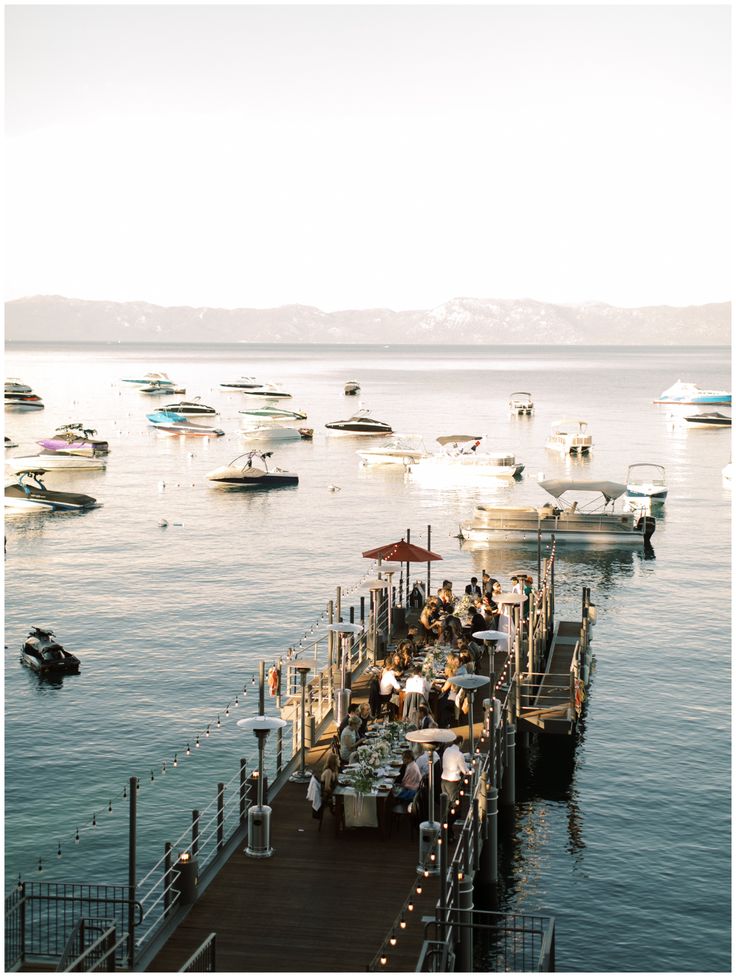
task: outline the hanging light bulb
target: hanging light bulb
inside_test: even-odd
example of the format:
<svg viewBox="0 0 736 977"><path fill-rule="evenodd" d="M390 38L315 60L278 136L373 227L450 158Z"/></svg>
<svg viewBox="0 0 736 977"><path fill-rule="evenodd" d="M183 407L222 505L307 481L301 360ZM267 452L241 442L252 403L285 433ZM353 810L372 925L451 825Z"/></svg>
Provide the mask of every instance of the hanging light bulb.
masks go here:
<svg viewBox="0 0 736 977"><path fill-rule="evenodd" d="M236 694L234 705L235 708L239 707L239 700L237 695Z"/></svg>
<svg viewBox="0 0 736 977"><path fill-rule="evenodd" d="M124 785L123 791L122 794L123 799L126 799L128 795L127 794L127 785Z"/></svg>
<svg viewBox="0 0 736 977"><path fill-rule="evenodd" d="M221 723L219 715L218 714L216 724L216 728L219 729L221 728Z"/></svg>
<svg viewBox="0 0 736 977"><path fill-rule="evenodd" d="M186 754L186 756L191 756L191 751L189 743L187 743Z"/></svg>
<svg viewBox="0 0 736 977"><path fill-rule="evenodd" d="M395 930L393 928L390 936L389 939L389 944L393 947L395 947L397 943L397 936Z"/></svg>
<svg viewBox="0 0 736 977"><path fill-rule="evenodd" d="M383 951L382 951L380 956L379 959L380 964L385 967L387 965L388 961L388 956L385 950Z"/></svg>
<svg viewBox="0 0 736 977"><path fill-rule="evenodd" d="M112 802L110 798L108 806L108 813L112 813Z"/></svg>
<svg viewBox="0 0 736 977"><path fill-rule="evenodd" d="M422 886L420 882L418 882L415 887L415 890L417 895L421 895L422 893Z"/></svg>
<svg viewBox="0 0 736 977"><path fill-rule="evenodd" d="M152 782L155 780L154 772L153 769L151 769L150 774L150 778Z"/></svg>
<svg viewBox="0 0 736 977"><path fill-rule="evenodd" d="M163 761L162 764L162 768L161 772L165 775L167 767L166 766L166 761Z"/></svg>
<svg viewBox="0 0 736 977"><path fill-rule="evenodd" d="M210 726L208 723L205 733L205 737L209 737L210 735Z"/></svg>
<svg viewBox="0 0 736 977"><path fill-rule="evenodd" d="M43 870L42 860L39 856L38 867L38 871L40 874Z"/></svg>
<svg viewBox="0 0 736 977"><path fill-rule="evenodd" d="M230 713L230 711L229 707L230 706L226 707L225 714L226 717L229 717ZM218 729L220 725L219 718L218 716L218 718Z"/></svg>
<svg viewBox="0 0 736 977"><path fill-rule="evenodd" d="M407 904L407 908L409 912L413 912L414 908L414 903L411 899Z"/></svg>
<svg viewBox="0 0 736 977"><path fill-rule="evenodd" d="M61 858L62 856L61 845L59 840L57 848L57 858Z"/></svg>
<svg viewBox="0 0 736 977"><path fill-rule="evenodd" d="M178 766L178 757L176 753L175 753L173 761L173 767L177 768L176 767Z"/></svg>
<svg viewBox="0 0 736 977"><path fill-rule="evenodd" d="M92 824L92 828L95 829L97 825L96 820L96 813L93 813Z"/></svg>
<svg viewBox="0 0 736 977"><path fill-rule="evenodd" d="M200 738L198 734L195 741L195 748L200 748Z"/></svg>
<svg viewBox="0 0 736 977"><path fill-rule="evenodd" d="M75 837L75 843L79 845L80 840L79 829L77 826Z"/></svg>
<svg viewBox="0 0 736 977"><path fill-rule="evenodd" d="M399 925L401 929L406 929L407 925L407 922L403 912L402 913L400 917L399 924Z"/></svg>

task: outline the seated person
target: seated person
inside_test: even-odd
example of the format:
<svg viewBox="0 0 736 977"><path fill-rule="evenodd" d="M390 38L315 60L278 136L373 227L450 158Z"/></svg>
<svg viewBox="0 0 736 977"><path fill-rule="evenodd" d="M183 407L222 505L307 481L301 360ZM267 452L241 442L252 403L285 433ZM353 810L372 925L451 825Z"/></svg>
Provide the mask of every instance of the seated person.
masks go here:
<svg viewBox="0 0 736 977"><path fill-rule="evenodd" d="M412 800L421 784L422 780L422 775L410 749L403 752L403 763L400 773L400 779L398 785L399 789L395 796L399 802L408 802Z"/></svg>
<svg viewBox="0 0 736 977"><path fill-rule="evenodd" d="M418 710L419 720L419 729L437 728L437 723L433 716L426 705L420 705Z"/></svg>
<svg viewBox="0 0 736 977"><path fill-rule="evenodd" d="M351 754L355 751L360 741L358 736L358 732L360 725L360 718L356 715L350 718L340 737L340 760L343 765L348 762Z"/></svg>
<svg viewBox="0 0 736 977"><path fill-rule="evenodd" d="M364 738L367 731L368 723L372 716L370 705L366 702L363 702L358 708L357 714L360 720L360 726L358 731L358 735L360 739Z"/></svg>
<svg viewBox="0 0 736 977"><path fill-rule="evenodd" d="M398 708L390 701L393 695L400 691L400 686L393 668L390 665L382 670L380 681L380 694L382 703L388 704L389 708L389 715L393 718Z"/></svg>
<svg viewBox="0 0 736 977"><path fill-rule="evenodd" d="M339 739L343 731L347 725L350 718L358 714L358 705L355 703L351 703L348 708L346 714L337 728L337 735Z"/></svg>
<svg viewBox="0 0 736 977"><path fill-rule="evenodd" d="M420 667L415 667L409 672L405 687L405 691L407 695L412 692L421 694L427 703L429 699L429 684L423 674Z"/></svg>
<svg viewBox="0 0 736 977"><path fill-rule="evenodd" d="M338 782L339 764L338 758L336 754L330 753L320 779L322 804L332 809L333 805L333 794Z"/></svg>
<svg viewBox="0 0 736 977"><path fill-rule="evenodd" d="M422 750L421 754L416 759L416 764L423 778L428 777L430 758L430 753L426 750ZM439 756L437 752L433 750L431 754L433 764L436 764L439 760ZM435 784L440 778L438 775L435 780ZM438 774L438 770L435 768L435 774Z"/></svg>
<svg viewBox="0 0 736 977"><path fill-rule="evenodd" d="M430 598L427 602L422 610L420 617L420 622L425 630L427 643L433 643L438 640L442 642L443 634L443 627L440 619L439 604L437 598Z"/></svg>

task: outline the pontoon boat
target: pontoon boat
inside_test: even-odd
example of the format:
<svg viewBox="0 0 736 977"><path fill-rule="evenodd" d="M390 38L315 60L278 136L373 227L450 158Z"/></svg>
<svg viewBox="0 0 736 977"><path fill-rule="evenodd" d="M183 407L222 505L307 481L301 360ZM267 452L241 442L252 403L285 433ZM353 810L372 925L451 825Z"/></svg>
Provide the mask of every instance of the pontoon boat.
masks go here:
<svg viewBox="0 0 736 977"><path fill-rule="evenodd" d="M582 420L568 419L560 419L552 424L550 433L544 446L548 449L566 453L583 455L588 453L593 446L592 438L587 432L587 422Z"/></svg>

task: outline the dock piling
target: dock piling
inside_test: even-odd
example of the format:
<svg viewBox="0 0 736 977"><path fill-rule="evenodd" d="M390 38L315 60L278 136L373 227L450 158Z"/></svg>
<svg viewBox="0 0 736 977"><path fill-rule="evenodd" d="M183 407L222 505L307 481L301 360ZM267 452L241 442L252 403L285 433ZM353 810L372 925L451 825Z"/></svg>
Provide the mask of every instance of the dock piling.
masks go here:
<svg viewBox="0 0 736 977"><path fill-rule="evenodd" d="M136 892L137 885L136 878L137 838L137 795L138 781L137 777L131 777L129 781L129 837L128 870L129 897L128 908L128 969L132 971L135 969L135 914Z"/></svg>

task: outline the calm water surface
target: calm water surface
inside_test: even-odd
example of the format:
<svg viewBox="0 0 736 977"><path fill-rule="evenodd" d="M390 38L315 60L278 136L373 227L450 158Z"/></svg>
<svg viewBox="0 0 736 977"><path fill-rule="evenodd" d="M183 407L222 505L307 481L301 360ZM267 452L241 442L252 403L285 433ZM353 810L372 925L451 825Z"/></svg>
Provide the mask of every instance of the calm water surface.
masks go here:
<svg viewBox="0 0 736 977"><path fill-rule="evenodd" d="M252 747L236 729L234 720L253 711L255 663L284 653L317 624L337 585L352 591L343 603L359 605L358 583L370 568L360 551L411 532L443 555L442 571L459 589L484 567L501 580L520 570L537 571L533 549L507 546L469 553L453 537L479 500L539 505L544 499L536 474L624 480L628 463L655 462L666 466L671 491L653 540L654 553L561 549L557 575L559 616L577 615L581 586L590 585L599 620L594 632L595 674L580 742L573 758L537 748L520 783L520 804L502 855L504 909L551 913L556 917L559 970L726 971L730 966L730 492L720 473L730 458L730 432L691 429L651 400L678 378L730 390L728 349L500 348L253 347L11 346L6 354L6 375L21 377L44 396L45 411L4 416L24 455L59 423L82 420L112 443L107 471L47 476L49 485L92 493L105 505L85 514L25 515L6 518L5 821L6 886L18 877L108 882L126 881L126 806L121 793L130 776L140 776L140 863L145 868L187 825L193 808L211 803L218 780L229 780ZM417 434L487 433L499 450L511 450L528 466L520 482L495 488L438 489L415 484L400 473L359 467L356 439L327 437L324 422L349 416L358 401L342 395L343 381L355 377L362 383L362 403L398 431ZM240 373L283 383L308 412L315 440L275 446L274 463L300 474L299 488L258 495L217 491L203 475L244 451L237 411L251 398L219 390L219 382ZM146 425L152 402L120 378L160 369L219 409L225 437L205 442L161 436ZM47 624L82 661L81 674L54 685L41 683L18 663L18 647L31 624ZM562 415L588 419L596 448L588 460L565 460L543 448L550 423ZM533 418L510 418L505 407L510 391L530 389L538 406ZM171 759L220 715L223 724L186 763L172 770ZM226 719L224 709L245 686L252 694Z"/></svg>

